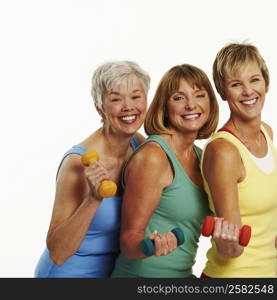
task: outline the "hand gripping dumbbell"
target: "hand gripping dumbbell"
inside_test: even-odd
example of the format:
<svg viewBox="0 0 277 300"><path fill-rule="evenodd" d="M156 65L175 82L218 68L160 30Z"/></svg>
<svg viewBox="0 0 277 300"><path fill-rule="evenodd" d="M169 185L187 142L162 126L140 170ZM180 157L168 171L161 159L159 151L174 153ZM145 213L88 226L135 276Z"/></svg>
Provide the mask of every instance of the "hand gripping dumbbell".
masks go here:
<svg viewBox="0 0 277 300"><path fill-rule="evenodd" d="M215 220L214 217L210 216L207 216L204 221L202 228L202 235L207 237L213 234L215 224ZM239 244L244 247L248 245L251 235L251 227L247 225L245 225L240 229L239 238Z"/></svg>
<svg viewBox="0 0 277 300"><path fill-rule="evenodd" d="M147 239L143 239L140 244L142 252L143 252L145 256L152 256L155 252L155 245L154 240ZM180 228L174 228L174 229L170 231L174 234L177 240L177 244L178 246L183 244L185 240L184 234Z"/></svg>
<svg viewBox="0 0 277 300"><path fill-rule="evenodd" d="M107 180L103 180L100 185L97 192L100 196L100 197L104 198L111 197L115 195L117 190L117 186L113 181ZM97 152L94 150L89 150L83 154L81 158L83 165L88 166L92 163L99 160L99 156Z"/></svg>

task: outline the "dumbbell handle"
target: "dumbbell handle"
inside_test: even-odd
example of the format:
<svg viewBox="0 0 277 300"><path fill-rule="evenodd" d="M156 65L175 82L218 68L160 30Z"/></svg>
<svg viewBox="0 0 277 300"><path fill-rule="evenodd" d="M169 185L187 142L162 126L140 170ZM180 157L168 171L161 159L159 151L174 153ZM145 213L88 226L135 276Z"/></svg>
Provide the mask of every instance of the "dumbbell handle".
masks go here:
<svg viewBox="0 0 277 300"><path fill-rule="evenodd" d="M142 252L143 252L145 256L152 256L155 252L155 247L154 240L147 239L143 239L140 244ZM181 229L179 228L174 228L174 229L170 231L174 234L177 240L177 244L178 246L184 243L185 239L184 235Z"/></svg>
<svg viewBox="0 0 277 300"><path fill-rule="evenodd" d="M97 192L98 192L99 196L103 198L111 197L115 195L117 190L117 186L113 181L107 180L103 180L100 184L100 185ZM99 156L97 152L94 150L90 150L82 154L81 158L83 165L88 166L92 163L99 160Z"/></svg>
<svg viewBox="0 0 277 300"><path fill-rule="evenodd" d="M207 237L213 234L215 223L215 219L211 216L207 216L204 221L202 228L202 235ZM239 240L239 244L244 247L247 246L251 237L251 227L247 225L245 225L240 229Z"/></svg>

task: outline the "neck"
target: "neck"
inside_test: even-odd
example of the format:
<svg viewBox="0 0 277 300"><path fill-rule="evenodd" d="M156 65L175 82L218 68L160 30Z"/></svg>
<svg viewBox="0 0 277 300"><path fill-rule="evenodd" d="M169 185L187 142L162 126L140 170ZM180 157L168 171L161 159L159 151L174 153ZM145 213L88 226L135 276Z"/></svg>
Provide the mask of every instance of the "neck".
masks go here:
<svg viewBox="0 0 277 300"><path fill-rule="evenodd" d="M118 158L125 157L129 147L132 136L126 135L120 135L116 134L107 128L103 127L99 129L99 135L102 142L103 148L104 153L112 157L116 157Z"/></svg>
<svg viewBox="0 0 277 300"><path fill-rule="evenodd" d="M172 149L178 157L179 156L183 157L184 156L189 158L192 153L194 152L193 148L195 139L196 139L197 133L189 133L185 134L183 133L175 132L171 135L162 135L165 140L169 143Z"/></svg>
<svg viewBox="0 0 277 300"><path fill-rule="evenodd" d="M226 124L235 134L240 140L248 149L249 151L254 152L258 150L262 147L264 141L264 137L260 129L261 122L260 118L249 121L250 120L246 121L239 119L238 119L231 115L230 119L229 120Z"/></svg>
<svg viewBox="0 0 277 300"><path fill-rule="evenodd" d="M240 119L231 114L229 121L226 123L227 127L231 127L231 129L235 131L237 134L248 138L249 139L254 139L258 136L260 135L261 118L256 118L252 120L246 120Z"/></svg>

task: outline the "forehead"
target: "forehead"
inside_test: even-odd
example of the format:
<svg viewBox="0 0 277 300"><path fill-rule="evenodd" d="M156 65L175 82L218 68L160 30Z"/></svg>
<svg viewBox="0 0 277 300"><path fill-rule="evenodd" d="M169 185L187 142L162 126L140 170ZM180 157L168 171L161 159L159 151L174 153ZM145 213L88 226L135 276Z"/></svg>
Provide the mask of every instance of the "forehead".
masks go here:
<svg viewBox="0 0 277 300"><path fill-rule="evenodd" d="M261 75L262 73L261 69L257 62L255 61L249 61L242 64L232 68L233 69L226 70L226 79L228 80L241 79L251 77L255 75Z"/></svg>
<svg viewBox="0 0 277 300"><path fill-rule="evenodd" d="M179 80L178 91L187 90L191 90L196 91L204 89L200 87L195 80L189 80L185 78L182 78Z"/></svg>

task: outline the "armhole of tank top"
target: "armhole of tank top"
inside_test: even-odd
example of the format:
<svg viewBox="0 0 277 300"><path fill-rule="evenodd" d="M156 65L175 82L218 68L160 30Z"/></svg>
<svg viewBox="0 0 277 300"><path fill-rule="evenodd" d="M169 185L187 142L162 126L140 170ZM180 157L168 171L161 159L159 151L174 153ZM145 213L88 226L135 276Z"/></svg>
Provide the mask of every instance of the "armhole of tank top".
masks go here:
<svg viewBox="0 0 277 300"><path fill-rule="evenodd" d="M201 148L195 145L194 146L194 150L196 154L198 160L201 165L201 163L202 152Z"/></svg>
<svg viewBox="0 0 277 300"><path fill-rule="evenodd" d="M207 146L212 142L216 140L221 138L232 144L237 150L240 156L241 161L245 170L245 177L242 181L237 184L239 184L245 181L246 177L247 177L246 168L245 162L243 157L236 143L229 139L224 137L225 136L217 136L219 137L215 137L206 144L204 148L202 153L201 160L200 168L203 179L207 182L207 181L204 175L203 167L203 163L206 150ZM228 134L233 135L230 133L226 132L226 134ZM232 137L236 138L235 136Z"/></svg>
<svg viewBox="0 0 277 300"><path fill-rule="evenodd" d="M170 185L172 184L175 178L175 171L174 166L172 160L168 155L164 148L163 147L158 141L154 140L150 140L148 141L146 140L136 148L136 149L128 159L125 164L122 170L121 183L122 187L125 188L125 184L124 177L125 171L128 164L131 159L135 154L137 152L146 144L152 142L153 142L157 143L164 152L166 155L170 164L172 171L173 175L173 179L171 184Z"/></svg>
<svg viewBox="0 0 277 300"><path fill-rule="evenodd" d="M72 148L65 153L58 167L56 174L56 180L57 182L58 175L61 167L63 163L65 158L72 154L76 154L81 156L83 153L87 151L88 150L84 147L80 146L73 146ZM75 149L73 148L76 147Z"/></svg>
<svg viewBox="0 0 277 300"><path fill-rule="evenodd" d="M261 130L266 139L267 144L270 148L271 146L271 152L273 152L273 142L270 136L265 127L261 124Z"/></svg>

